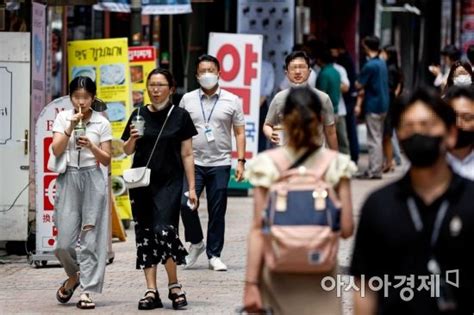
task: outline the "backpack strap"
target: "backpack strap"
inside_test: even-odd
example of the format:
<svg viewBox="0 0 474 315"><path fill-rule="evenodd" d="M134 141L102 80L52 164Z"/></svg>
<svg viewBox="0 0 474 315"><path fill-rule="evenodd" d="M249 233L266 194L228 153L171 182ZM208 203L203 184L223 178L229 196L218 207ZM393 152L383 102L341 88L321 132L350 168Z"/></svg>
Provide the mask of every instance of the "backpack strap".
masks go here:
<svg viewBox="0 0 474 315"><path fill-rule="evenodd" d="M291 166L291 162L283 148L279 147L280 148L277 148L265 151L265 155L266 153L271 159L274 163L280 174L281 174Z"/></svg>
<svg viewBox="0 0 474 315"><path fill-rule="evenodd" d="M332 161L336 158L337 158L338 152L333 150L327 149L323 149L323 152L321 152L321 156L315 161L314 166L310 169L312 170L314 175L317 179L321 179L324 175L329 167Z"/></svg>

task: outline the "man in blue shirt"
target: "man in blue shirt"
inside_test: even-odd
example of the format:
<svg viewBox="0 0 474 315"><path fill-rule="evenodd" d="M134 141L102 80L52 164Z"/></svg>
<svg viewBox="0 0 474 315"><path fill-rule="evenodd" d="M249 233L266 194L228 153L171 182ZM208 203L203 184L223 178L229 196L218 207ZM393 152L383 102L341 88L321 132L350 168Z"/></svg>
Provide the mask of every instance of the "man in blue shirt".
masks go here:
<svg viewBox="0 0 474 315"><path fill-rule="evenodd" d="M367 144L369 156L369 169L358 177L362 179L382 179L383 154L382 145L384 120L389 106L388 72L385 62L379 58L379 51L380 41L378 37L374 36L368 36L363 39L362 44L364 51L369 59L363 67L359 76L355 84L357 89L364 94L364 111L367 130ZM362 105L359 101L355 109L356 116L362 112Z"/></svg>

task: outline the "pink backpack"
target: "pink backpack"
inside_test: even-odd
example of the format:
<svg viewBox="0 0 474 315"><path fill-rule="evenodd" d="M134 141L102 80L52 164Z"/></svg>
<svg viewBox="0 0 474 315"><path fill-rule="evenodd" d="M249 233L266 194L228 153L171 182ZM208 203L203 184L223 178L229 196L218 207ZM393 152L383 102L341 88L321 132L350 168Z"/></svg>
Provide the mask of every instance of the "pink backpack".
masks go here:
<svg viewBox="0 0 474 315"><path fill-rule="evenodd" d="M269 187L269 201L264 217L263 232L265 241L264 246L264 263L272 272L291 273L326 273L336 268L340 231L340 221L341 205L332 187L324 181L324 175L332 160L337 157L337 152L329 150L322 152L312 168L291 164L282 148L266 151L280 171L280 178ZM298 164L302 164L310 154L305 154L307 156L300 158Z"/></svg>

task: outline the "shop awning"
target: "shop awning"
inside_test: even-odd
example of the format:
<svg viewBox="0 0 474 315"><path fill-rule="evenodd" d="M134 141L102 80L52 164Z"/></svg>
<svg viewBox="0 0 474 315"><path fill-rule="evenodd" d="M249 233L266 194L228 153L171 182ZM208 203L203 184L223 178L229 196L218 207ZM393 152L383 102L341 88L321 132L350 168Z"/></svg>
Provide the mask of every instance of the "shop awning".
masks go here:
<svg viewBox="0 0 474 315"><path fill-rule="evenodd" d="M142 14L147 15L164 15L183 14L192 13L191 0L142 0ZM93 6L95 10L101 10L115 12L130 12L131 0L99 0L97 4Z"/></svg>

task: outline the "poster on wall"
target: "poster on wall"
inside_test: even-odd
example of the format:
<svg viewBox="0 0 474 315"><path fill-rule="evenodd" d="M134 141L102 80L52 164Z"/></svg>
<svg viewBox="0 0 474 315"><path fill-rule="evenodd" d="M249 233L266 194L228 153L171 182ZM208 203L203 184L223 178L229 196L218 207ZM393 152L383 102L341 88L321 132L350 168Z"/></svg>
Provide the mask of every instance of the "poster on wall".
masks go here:
<svg viewBox="0 0 474 315"><path fill-rule="evenodd" d="M124 170L130 168L132 159L123 152L123 142L120 138L128 120L131 110L131 99L128 42L128 38L119 38L115 39L108 39L73 41L68 43L69 82L77 76L87 76L97 83L97 96L107 104L106 114L112 126L113 137L112 142L112 161L111 165L112 179L112 190L115 197L116 207L122 219L131 219L131 211L129 199L122 175Z"/></svg>
<svg viewBox="0 0 474 315"><path fill-rule="evenodd" d="M42 109L46 104L46 86L45 82L46 78L46 65L45 67L46 59L46 6L33 1L32 6L32 82L32 98L31 103L32 107L31 114L32 122L35 122Z"/></svg>
<svg viewBox="0 0 474 315"><path fill-rule="evenodd" d="M237 32L247 34L261 34L263 37L263 52L262 59L269 61L274 66L275 76L275 82L276 88L285 79L284 67L284 62L285 58L291 51L294 44L294 16L295 0L270 0L266 1L252 0L239 0L238 5Z"/></svg>
<svg viewBox="0 0 474 315"><path fill-rule="evenodd" d="M462 17L461 34L461 38L463 51L467 51L468 46L474 45L474 2L469 0L464 0L462 8Z"/></svg>
<svg viewBox="0 0 474 315"><path fill-rule="evenodd" d="M219 84L221 87L238 96L242 101L243 111L246 123L245 129L246 137L246 148L245 157L248 161L257 154L258 148L258 140L260 85L262 50L262 35L252 35L221 33L210 33L209 38L208 54L216 56L221 65ZM250 188L249 182L238 183L234 180L233 171L229 187L239 189L245 189ZM235 149L235 143L233 143L233 150L232 154L234 165L237 158L237 153Z"/></svg>
<svg viewBox="0 0 474 315"><path fill-rule="evenodd" d="M156 53L156 48L152 46L139 46L137 47L130 47L129 51L130 71L132 87L132 100L133 108L146 104L150 104L150 100L147 92L146 91L146 80L150 72L155 69L157 64Z"/></svg>

